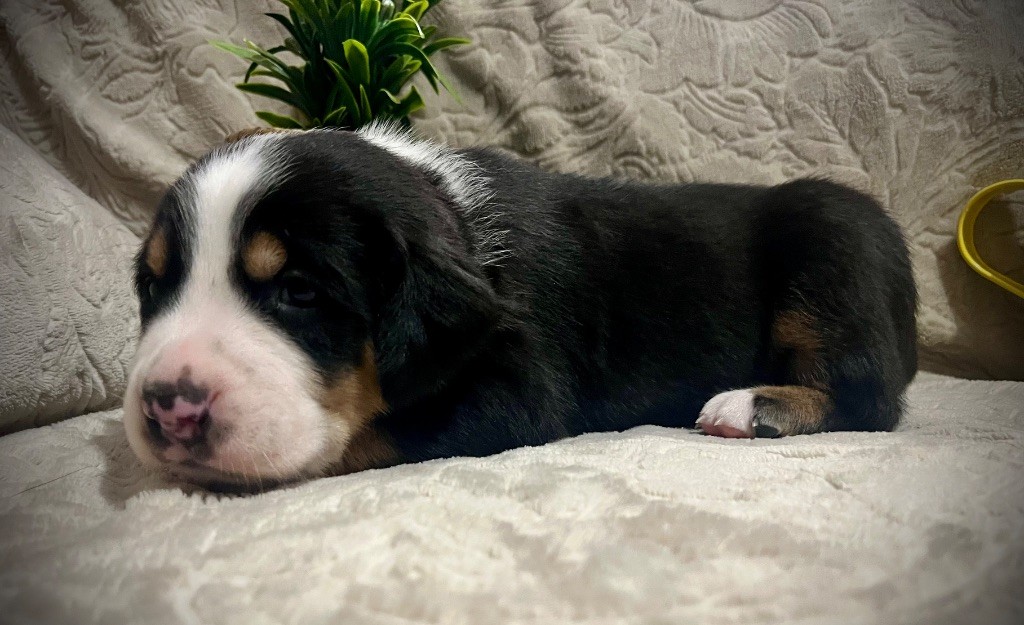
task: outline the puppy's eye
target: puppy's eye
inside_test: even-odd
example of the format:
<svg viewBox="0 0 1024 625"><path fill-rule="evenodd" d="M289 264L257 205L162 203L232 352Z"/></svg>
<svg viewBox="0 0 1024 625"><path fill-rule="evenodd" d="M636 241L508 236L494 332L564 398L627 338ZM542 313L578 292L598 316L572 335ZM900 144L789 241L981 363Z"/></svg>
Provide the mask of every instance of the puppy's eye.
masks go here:
<svg viewBox="0 0 1024 625"><path fill-rule="evenodd" d="M153 276L143 276L140 280L141 285L140 292L140 298L144 300L155 301L161 296L163 291L161 287Z"/></svg>
<svg viewBox="0 0 1024 625"><path fill-rule="evenodd" d="M308 280L300 276L286 276L283 280L280 292L280 299L283 304L294 307L303 308L315 306L319 301L320 295L315 286Z"/></svg>

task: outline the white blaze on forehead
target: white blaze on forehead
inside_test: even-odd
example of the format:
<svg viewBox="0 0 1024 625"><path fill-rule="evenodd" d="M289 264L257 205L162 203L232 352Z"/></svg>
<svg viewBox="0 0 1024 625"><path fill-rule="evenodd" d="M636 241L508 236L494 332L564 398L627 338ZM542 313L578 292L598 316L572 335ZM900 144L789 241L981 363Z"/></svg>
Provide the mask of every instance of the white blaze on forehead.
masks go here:
<svg viewBox="0 0 1024 625"><path fill-rule="evenodd" d="M240 211L250 209L251 203L267 193L285 177L287 168L278 150L274 149L278 144L279 137L260 135L240 141L213 155L187 175L179 192L179 200L186 208L186 218L194 238L193 257L186 260L190 268L186 297L196 290L216 288L219 295L226 295L231 265L236 256L241 218Z"/></svg>

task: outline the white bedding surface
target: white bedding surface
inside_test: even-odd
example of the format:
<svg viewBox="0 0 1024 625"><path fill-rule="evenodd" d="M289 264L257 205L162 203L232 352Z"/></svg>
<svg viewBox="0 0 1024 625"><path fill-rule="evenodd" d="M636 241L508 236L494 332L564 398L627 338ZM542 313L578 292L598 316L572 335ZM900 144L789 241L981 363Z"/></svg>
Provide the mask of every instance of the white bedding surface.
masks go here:
<svg viewBox="0 0 1024 625"><path fill-rule="evenodd" d="M1007 624L1023 622L1024 598L1024 383L965 381L926 375L913 384L907 423L895 433L841 433L752 441L714 439L689 431L645 427L617 434L595 434L482 459L449 459L322 480L239 499L187 494L142 473L126 449L117 412L95 414L0 438L0 620L6 623L382 623L834 623Z"/></svg>

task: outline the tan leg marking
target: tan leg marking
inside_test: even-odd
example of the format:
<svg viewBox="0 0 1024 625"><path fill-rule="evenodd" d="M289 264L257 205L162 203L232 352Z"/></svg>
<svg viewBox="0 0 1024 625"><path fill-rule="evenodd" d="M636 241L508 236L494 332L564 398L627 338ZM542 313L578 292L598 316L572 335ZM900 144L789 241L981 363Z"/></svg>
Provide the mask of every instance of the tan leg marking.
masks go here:
<svg viewBox="0 0 1024 625"><path fill-rule="evenodd" d="M783 436L787 435L813 433L822 431L825 419L834 407L828 394L818 389L801 386L763 386L751 389L754 395L754 405L756 417L760 426L774 428Z"/></svg>
<svg viewBox="0 0 1024 625"><path fill-rule="evenodd" d="M816 320L808 312L790 310L781 312L775 317L773 328L773 340L777 345L797 350L810 351L816 351L822 347L822 339L815 328Z"/></svg>
<svg viewBox="0 0 1024 625"><path fill-rule="evenodd" d="M167 267L168 244L166 232L162 226L158 226L151 233L149 238L146 243L144 259L146 264L152 272L157 278L161 278L165 275Z"/></svg>
<svg viewBox="0 0 1024 625"><path fill-rule="evenodd" d="M798 383L817 388L821 377L819 353L824 343L816 328L817 322L815 318L805 311L790 310L781 312L776 316L772 329L772 345L777 349L790 350L792 354L789 373Z"/></svg>
<svg viewBox="0 0 1024 625"><path fill-rule="evenodd" d="M373 425L374 418L386 410L387 406L382 396L372 347L368 342L364 348L362 361L357 367L342 373L327 390L323 404L334 418L344 421L348 426L347 431L352 433L348 441L335 441L345 447L344 455L335 469L334 473L349 473L366 469L390 466L400 462L399 455L388 437Z"/></svg>
<svg viewBox="0 0 1024 625"><path fill-rule="evenodd" d="M261 231L253 236L245 247L242 254L243 266L246 274L255 281L267 281L274 277L283 267L287 259L287 251L279 238L267 232Z"/></svg>

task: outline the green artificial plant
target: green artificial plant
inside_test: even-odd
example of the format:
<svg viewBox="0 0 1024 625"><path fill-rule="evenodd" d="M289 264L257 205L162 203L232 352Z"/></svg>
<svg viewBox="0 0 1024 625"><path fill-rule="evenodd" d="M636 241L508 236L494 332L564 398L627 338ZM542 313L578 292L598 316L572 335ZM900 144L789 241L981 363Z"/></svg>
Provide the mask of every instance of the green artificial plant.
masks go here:
<svg viewBox="0 0 1024 625"><path fill-rule="evenodd" d="M421 26L420 19L438 0L396 1L362 0L278 0L288 8L288 14L266 13L289 32L282 45L267 50L246 39L244 47L217 40L210 43L251 63L242 83L236 85L240 90L281 101L293 107L299 114L297 118L266 111L255 112L258 117L272 126L282 128L339 127L353 129L377 119L391 119L406 124L411 113L423 107L423 100L415 86L406 85L417 73L422 73L436 93L439 84L451 93L451 88L429 60L439 50L470 42L460 38L437 38L435 26ZM257 77L275 80L281 85L250 80ZM302 62L297 65L288 63L287 57L294 55Z"/></svg>

